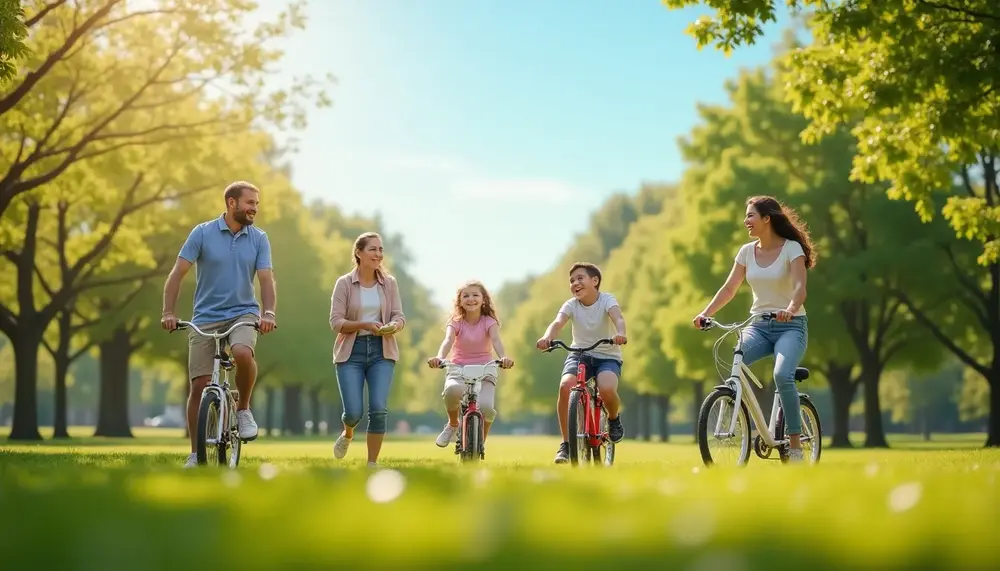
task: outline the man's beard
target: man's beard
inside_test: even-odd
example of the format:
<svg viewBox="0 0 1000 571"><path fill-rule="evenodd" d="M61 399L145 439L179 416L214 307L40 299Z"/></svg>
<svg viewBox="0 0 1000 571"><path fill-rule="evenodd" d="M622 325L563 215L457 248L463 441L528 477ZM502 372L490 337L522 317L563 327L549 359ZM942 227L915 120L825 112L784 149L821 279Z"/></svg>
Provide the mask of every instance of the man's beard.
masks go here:
<svg viewBox="0 0 1000 571"><path fill-rule="evenodd" d="M248 218L245 210L237 210L233 216L235 221L236 221L242 225L247 226L252 225L253 221Z"/></svg>

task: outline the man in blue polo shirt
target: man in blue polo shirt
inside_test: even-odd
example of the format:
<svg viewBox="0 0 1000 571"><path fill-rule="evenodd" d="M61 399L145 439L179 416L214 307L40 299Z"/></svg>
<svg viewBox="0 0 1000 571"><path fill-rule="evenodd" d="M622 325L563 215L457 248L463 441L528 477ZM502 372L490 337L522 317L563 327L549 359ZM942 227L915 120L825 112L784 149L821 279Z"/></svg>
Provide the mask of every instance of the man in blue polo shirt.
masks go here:
<svg viewBox="0 0 1000 571"><path fill-rule="evenodd" d="M195 226L182 247L164 288L161 326L168 331L176 329L177 321L174 310L182 280L193 264L197 266L192 322L205 332L213 332L227 329L239 321L259 322L261 333L269 333L275 326L276 289L273 276L270 245L266 233L253 225L259 202L259 190L248 182L238 181L229 185L223 193L227 211L219 217ZM239 437L246 441L254 440L258 433L258 427L248 407L257 372L254 356L257 334L253 327L238 327L230 335L228 340L237 371L235 380L239 393L237 412ZM214 362L214 341L191 330L188 337L190 390L187 405L187 422L191 440L191 452L184 467L196 466L196 442L197 420L202 392L210 380ZM257 304L253 282L255 274L261 285L261 305Z"/></svg>

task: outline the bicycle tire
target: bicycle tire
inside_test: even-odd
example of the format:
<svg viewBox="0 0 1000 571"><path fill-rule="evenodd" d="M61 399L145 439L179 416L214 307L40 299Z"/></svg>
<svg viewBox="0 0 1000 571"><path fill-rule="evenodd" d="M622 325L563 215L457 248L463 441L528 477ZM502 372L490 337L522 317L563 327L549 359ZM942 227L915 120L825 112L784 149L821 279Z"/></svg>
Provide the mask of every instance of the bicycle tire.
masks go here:
<svg viewBox="0 0 1000 571"><path fill-rule="evenodd" d="M582 399L583 389L577 388L573 388L570 393L568 411L566 422L570 463L575 466L580 465L580 457L583 456L584 464L589 461L592 455L591 447L586 439L581 443L577 435L585 431L585 416L583 422L580 422L580 410L583 406ZM584 409L584 416L590 412Z"/></svg>
<svg viewBox="0 0 1000 571"><path fill-rule="evenodd" d="M463 448L460 458L463 462L477 462L483 458L482 443L483 430L482 417L478 412L469 415L466 419L463 430L462 443Z"/></svg>
<svg viewBox="0 0 1000 571"><path fill-rule="evenodd" d="M210 415L213 410L215 411L217 422L221 423L223 419L221 400L218 394L214 392L209 392L203 395L199 409L196 439L196 448L197 464L206 465L209 457L207 447L206 439ZM229 464L226 460L226 448L223 443L219 443L214 451L215 458L219 465ZM223 438L228 432L228 426L222 430Z"/></svg>
<svg viewBox="0 0 1000 571"><path fill-rule="evenodd" d="M814 436L815 458L811 460L813 464L819 463L822 452L822 441L823 437L820 417L818 411L808 395L800 394L799 397L801 407L807 409L815 421L815 432ZM775 425L775 434L781 436L778 438L785 438L785 421L783 411L780 407L778 413ZM783 448L779 447L779 458L782 463L787 463L789 459L787 454Z"/></svg>
<svg viewBox="0 0 1000 571"><path fill-rule="evenodd" d="M715 465L708 445L709 432L708 427L708 415L716 401L726 397L735 402L736 396L735 392L729 387L718 387L707 396L701 405L698 416L697 435L699 450L704 464L709 467ZM739 458L736 465L743 466L749 461L751 449L749 436L751 428L750 419L745 403L741 402L739 416L746 428L746 434L742 439Z"/></svg>
<svg viewBox="0 0 1000 571"><path fill-rule="evenodd" d="M594 465L602 465L608 467L614 465L615 453L615 444L609 437L603 444L593 448L592 453L592 457ZM599 429L602 433L609 433L609 425L607 409L602 405L599 420L600 424Z"/></svg>

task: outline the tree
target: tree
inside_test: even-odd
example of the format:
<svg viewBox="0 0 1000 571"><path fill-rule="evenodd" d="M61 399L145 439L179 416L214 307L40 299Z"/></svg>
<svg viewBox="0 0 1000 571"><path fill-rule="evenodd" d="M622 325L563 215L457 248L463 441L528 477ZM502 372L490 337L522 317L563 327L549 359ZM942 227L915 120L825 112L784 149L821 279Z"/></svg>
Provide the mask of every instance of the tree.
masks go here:
<svg viewBox="0 0 1000 571"><path fill-rule="evenodd" d="M28 32L23 21L24 12L20 5L20 0L0 0L0 82L6 82L15 76L17 71L15 61L26 54L26 48L23 41Z"/></svg>
<svg viewBox="0 0 1000 571"><path fill-rule="evenodd" d="M978 261L985 269L947 266L965 290L964 300L992 351L973 341L963 347L933 322L926 307L900 298L917 319L955 355L986 378L991 388L991 416L986 446L1000 446L1000 209L997 134L1000 130L1000 95L994 70L1000 67L1000 55L994 46L1000 25L1000 10L989 0L971 0L959 6L927 0L860 1L834 4L817 0L787 1L792 8L811 7L810 30L816 42L787 54L788 101L810 121L802 137L815 141L847 125L858 142L851 178L863 182L889 181L888 195L911 201L925 222L939 210L957 235L981 244ZM757 22L773 19L775 1L763 0L752 3L727 3L713 23L692 28L701 46L713 41L722 47L751 42L760 32ZM673 8L696 3L692 0L665 0ZM944 201L936 200L936 192L955 191Z"/></svg>
<svg viewBox="0 0 1000 571"><path fill-rule="evenodd" d="M935 250L942 239L954 238L939 228L921 228L918 218L904 206L890 201L880 186L847 180L852 154L851 139L846 130L817 144L802 144L797 135L805 123L783 100L781 87L762 69L745 72L727 86L732 104L726 107L701 106L702 122L681 145L686 160L691 164L682 186L683 202L691 207L693 217L684 217L685 230L698 238L676 247L680 263L694 275L678 282L678 288L703 288L702 300L685 315L678 315L677 327L691 331L689 320L723 282L739 246L750 240L735 221L742 219L747 197L772 192L805 215L816 241L820 261L810 275L807 305L810 335L807 363L825 374L834 395L834 445L848 445L846 420L856 385L864 385L866 402L866 446L886 446L878 396L878 380L887 368L918 363L933 367L941 357L936 343L912 324L913 320L894 296L894 288L907 289L912 297L924 299L942 291L937 283L922 279L928 262L945 258ZM708 351L702 342L680 347Z"/></svg>
<svg viewBox="0 0 1000 571"><path fill-rule="evenodd" d="M122 239L141 240L141 231L125 232L128 222L155 205L179 201L184 195L224 186L225 165L241 161L244 170L258 140L255 123L300 126L304 118L300 100L312 96L308 81L297 97L263 92L258 84L281 52L261 48L261 44L301 24L295 8L276 22L264 22L248 38L241 35L242 19L251 8L222 2L162 2L146 10L134 10L116 0L47 5L31 18L33 56L26 59L27 75L0 97L0 122L7 137L0 137L0 237L0 253L14 264L17 274L16 304L9 299L0 302L0 328L14 343L18 366L13 438L38 439L35 411L35 356L43 334L56 315L83 291L113 284L97 278L114 258L120 261L149 249L129 247ZM72 206L79 251L77 257L64 255L59 274L68 280L48 286L39 256L39 230L48 211L65 212ZM222 97L212 97L211 89L224 80L228 85ZM124 283L142 276L119 276L114 283ZM82 211L94 217L91 222L79 220Z"/></svg>

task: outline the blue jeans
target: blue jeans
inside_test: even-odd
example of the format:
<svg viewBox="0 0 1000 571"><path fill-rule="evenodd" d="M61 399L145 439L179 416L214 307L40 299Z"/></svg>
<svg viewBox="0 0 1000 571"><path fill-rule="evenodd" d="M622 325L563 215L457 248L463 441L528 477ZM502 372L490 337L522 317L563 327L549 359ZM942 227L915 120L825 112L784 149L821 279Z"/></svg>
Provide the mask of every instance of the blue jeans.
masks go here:
<svg viewBox="0 0 1000 571"><path fill-rule="evenodd" d="M786 433L790 435L801 433L800 403L794 373L803 358L808 342L807 316L795 316L790 322L780 322L774 319L755 321L742 331L743 359L748 366L766 356L771 354L775 356L773 376L785 419Z"/></svg>
<svg viewBox="0 0 1000 571"><path fill-rule="evenodd" d="M366 380L368 387L368 433L385 434L387 425L387 402L393 377L395 361L383 358L382 338L374 335L358 336L355 340L348 361L336 364L336 375L343 408L342 420L347 426L354 428L360 423L363 412L363 391Z"/></svg>

